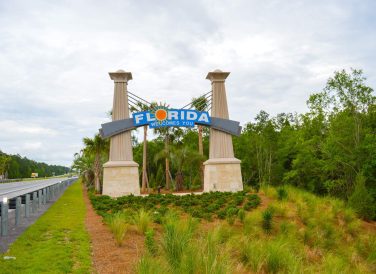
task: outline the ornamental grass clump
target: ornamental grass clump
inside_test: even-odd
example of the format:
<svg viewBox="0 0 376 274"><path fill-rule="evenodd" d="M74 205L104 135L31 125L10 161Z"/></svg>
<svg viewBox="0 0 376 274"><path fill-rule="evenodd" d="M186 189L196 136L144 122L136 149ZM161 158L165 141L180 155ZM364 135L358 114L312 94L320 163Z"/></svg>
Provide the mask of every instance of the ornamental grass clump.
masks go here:
<svg viewBox="0 0 376 274"><path fill-rule="evenodd" d="M153 256L155 256L157 252L157 248L154 237L154 230L152 229L148 229L145 233L145 245L149 253Z"/></svg>
<svg viewBox="0 0 376 274"><path fill-rule="evenodd" d="M229 224L232 225L234 224L235 220L238 210L236 207L229 207L226 212L226 219Z"/></svg>
<svg viewBox="0 0 376 274"><path fill-rule="evenodd" d="M172 214L167 214L164 225L164 233L161 242L162 249L164 253L165 257L169 264L173 269L178 269L181 263L185 251L191 243L196 226L196 221L191 218L186 219L188 220L181 221Z"/></svg>
<svg viewBox="0 0 376 274"><path fill-rule="evenodd" d="M133 217L133 222L136 226L138 231L143 234L145 233L153 220L153 218L150 212L145 210L142 207Z"/></svg>
<svg viewBox="0 0 376 274"><path fill-rule="evenodd" d="M238 217L241 223L244 223L245 217L246 215L244 209L239 209L238 213Z"/></svg>
<svg viewBox="0 0 376 274"><path fill-rule="evenodd" d="M120 213L115 213L115 214L109 217L108 216L107 222L118 246L121 246L129 226L126 222L124 216Z"/></svg>

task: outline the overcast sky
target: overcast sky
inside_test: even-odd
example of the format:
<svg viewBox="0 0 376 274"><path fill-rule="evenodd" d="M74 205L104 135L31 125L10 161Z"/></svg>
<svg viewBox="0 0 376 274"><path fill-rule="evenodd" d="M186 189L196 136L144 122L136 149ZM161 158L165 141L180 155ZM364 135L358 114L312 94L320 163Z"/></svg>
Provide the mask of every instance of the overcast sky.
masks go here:
<svg viewBox="0 0 376 274"><path fill-rule="evenodd" d="M372 0L265 1L238 0L224 1L150 1L86 1L82 0L60 1L36 1L0 0L0 150L51 164L71 165L73 154L82 148L82 137L95 135L101 123L109 121L106 113L112 108L113 84L107 73L121 69L132 72L134 79L128 83L129 90L148 100L166 101L171 107L181 107L194 98L210 90L210 82L205 79L207 72L217 69L231 72L226 84L231 119L244 123L252 120L261 109L273 115L282 112L305 112L309 94L320 91L336 69L362 68L368 79L368 84L376 88L376 1Z"/></svg>

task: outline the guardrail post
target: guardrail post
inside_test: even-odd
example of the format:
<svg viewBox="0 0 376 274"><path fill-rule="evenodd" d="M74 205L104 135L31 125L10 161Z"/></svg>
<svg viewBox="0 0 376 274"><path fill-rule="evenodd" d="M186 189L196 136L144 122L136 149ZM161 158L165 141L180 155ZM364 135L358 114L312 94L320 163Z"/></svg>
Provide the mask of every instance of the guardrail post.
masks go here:
<svg viewBox="0 0 376 274"><path fill-rule="evenodd" d="M7 236L8 232L8 203L6 202L2 202L1 205L1 236Z"/></svg>
<svg viewBox="0 0 376 274"><path fill-rule="evenodd" d="M20 224L21 216L22 201L21 197L17 197L16 199L16 203L15 218L15 225L18 226Z"/></svg>
<svg viewBox="0 0 376 274"><path fill-rule="evenodd" d="M46 188L43 188L43 204L46 204Z"/></svg>
<svg viewBox="0 0 376 274"><path fill-rule="evenodd" d="M38 208L40 208L42 204L42 190L38 190Z"/></svg>
<svg viewBox="0 0 376 274"><path fill-rule="evenodd" d="M32 208L32 212L35 213L36 213L37 209L37 198L38 200L37 196L37 192L33 192L33 197Z"/></svg>
<svg viewBox="0 0 376 274"><path fill-rule="evenodd" d="M51 195L53 201L55 198L55 189L53 184L51 187Z"/></svg>
<svg viewBox="0 0 376 274"><path fill-rule="evenodd" d="M30 194L26 194L25 205L25 217L29 217L30 215Z"/></svg>

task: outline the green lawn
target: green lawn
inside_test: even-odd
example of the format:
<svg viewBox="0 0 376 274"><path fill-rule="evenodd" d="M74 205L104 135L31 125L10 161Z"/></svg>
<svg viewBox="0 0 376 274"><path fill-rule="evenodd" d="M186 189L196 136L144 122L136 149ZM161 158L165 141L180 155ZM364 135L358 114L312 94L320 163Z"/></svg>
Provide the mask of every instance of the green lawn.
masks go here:
<svg viewBox="0 0 376 274"><path fill-rule="evenodd" d="M68 188L60 199L42 216L31 226L14 242L9 251L1 256L0 261L0 273L90 273L92 269L91 265L90 246L90 240L84 224L86 209L82 196L82 190L80 180ZM3 256L14 256L17 260L3 260Z"/></svg>

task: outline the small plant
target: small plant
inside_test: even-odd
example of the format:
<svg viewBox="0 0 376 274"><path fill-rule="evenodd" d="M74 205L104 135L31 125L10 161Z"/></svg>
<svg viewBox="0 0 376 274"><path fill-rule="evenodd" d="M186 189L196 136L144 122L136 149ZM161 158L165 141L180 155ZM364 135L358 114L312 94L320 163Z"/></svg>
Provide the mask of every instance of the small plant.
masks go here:
<svg viewBox="0 0 376 274"><path fill-rule="evenodd" d="M114 236L116 242L118 246L121 246L124 238L128 229L128 224L126 223L124 218L121 213L117 213L112 216L108 218L108 224Z"/></svg>
<svg viewBox="0 0 376 274"><path fill-rule="evenodd" d="M262 214L262 220L263 218L262 224L262 228L263 228L265 232L270 233L272 228L272 223L273 213L271 209L269 208L267 208Z"/></svg>
<svg viewBox="0 0 376 274"><path fill-rule="evenodd" d="M148 251L151 255L155 256L157 252L157 247L155 243L154 237L154 233L153 229L148 229L145 233L145 245Z"/></svg>
<svg viewBox="0 0 376 274"><path fill-rule="evenodd" d="M150 213L151 212L145 211L142 207L133 217L133 223L136 225L139 232L144 234L147 230L149 226L153 219Z"/></svg>
<svg viewBox="0 0 376 274"><path fill-rule="evenodd" d="M236 215L238 211L239 210L235 207L229 207L226 212L226 219L229 224L232 225L234 224Z"/></svg>
<svg viewBox="0 0 376 274"><path fill-rule="evenodd" d="M238 217L241 223L244 223L245 217L246 213L245 215L245 210L243 209L239 209L238 213Z"/></svg>
<svg viewBox="0 0 376 274"><path fill-rule="evenodd" d="M220 219L225 219L226 215L226 211L225 210L221 210L217 212L217 217Z"/></svg>
<svg viewBox="0 0 376 274"><path fill-rule="evenodd" d="M282 201L283 200L287 199L288 195L288 194L285 188L281 187L277 189L277 194L278 200Z"/></svg>

